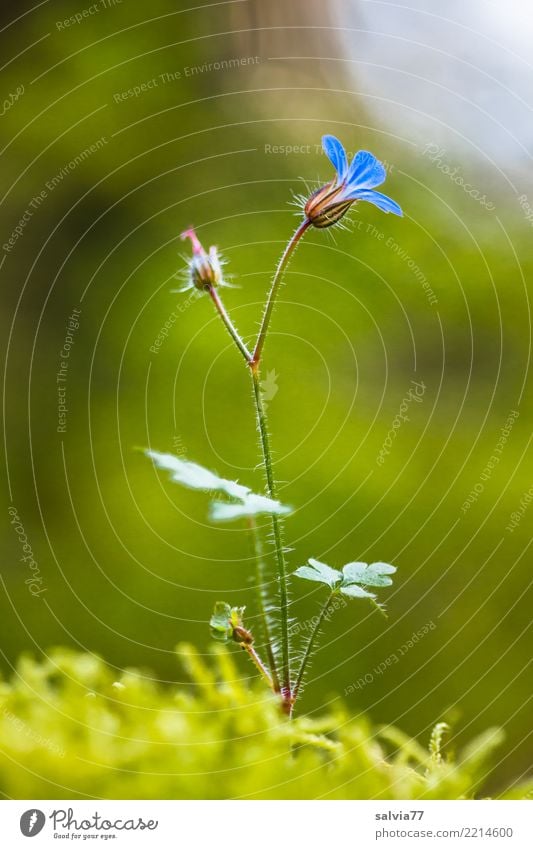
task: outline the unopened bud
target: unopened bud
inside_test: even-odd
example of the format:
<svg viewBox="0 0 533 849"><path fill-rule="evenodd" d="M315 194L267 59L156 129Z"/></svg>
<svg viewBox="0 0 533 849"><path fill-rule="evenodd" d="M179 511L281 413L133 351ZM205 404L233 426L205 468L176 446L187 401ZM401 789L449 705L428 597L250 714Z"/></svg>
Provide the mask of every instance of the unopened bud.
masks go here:
<svg viewBox="0 0 533 849"><path fill-rule="evenodd" d="M252 645L253 641L253 635L243 626L243 619L244 607L231 607L227 603L221 602L216 602L213 614L210 620L211 633L214 639L225 642L232 640L240 644Z"/></svg>
<svg viewBox="0 0 533 849"><path fill-rule="evenodd" d="M188 268L190 288L194 287L200 291L204 291L222 284L222 273L221 266L216 247L211 246L208 253L206 252L197 237L194 230L192 228L183 232L181 235L182 240L189 238L192 245L193 255L188 264Z"/></svg>

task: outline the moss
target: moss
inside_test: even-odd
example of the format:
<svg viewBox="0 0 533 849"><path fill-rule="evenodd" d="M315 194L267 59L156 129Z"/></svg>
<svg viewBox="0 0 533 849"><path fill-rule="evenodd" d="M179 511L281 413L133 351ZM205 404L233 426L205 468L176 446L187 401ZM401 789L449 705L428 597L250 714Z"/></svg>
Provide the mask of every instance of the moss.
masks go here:
<svg viewBox="0 0 533 849"><path fill-rule="evenodd" d="M444 799L471 797L482 792L489 756L501 739L501 732L493 729L473 742L453 760L441 753L443 726L439 726L427 751L395 728L376 729L365 715L349 716L341 705L319 718L300 717L290 722L281 714L277 701L260 686L241 681L230 652L216 646L208 664L189 646L180 646L178 651L192 681L190 689L158 685L137 670L126 670L119 676L98 656L61 649L54 649L39 662L23 656L11 681L0 685L0 791L11 798L176 798L229 799L313 798ZM509 799L528 794L527 787L508 792Z"/></svg>

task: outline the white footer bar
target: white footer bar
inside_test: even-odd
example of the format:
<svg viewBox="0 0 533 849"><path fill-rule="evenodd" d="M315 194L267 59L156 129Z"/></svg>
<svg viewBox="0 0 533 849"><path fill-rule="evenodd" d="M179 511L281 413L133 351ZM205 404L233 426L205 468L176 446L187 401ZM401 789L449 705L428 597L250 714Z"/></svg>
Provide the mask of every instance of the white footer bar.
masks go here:
<svg viewBox="0 0 533 849"><path fill-rule="evenodd" d="M442 801L420 802L326 801L56 801L0 801L0 846L5 847L56 847L68 844L126 847L182 847L186 849L319 849L366 849L370 847L407 847L411 849L430 847L492 847L500 849L533 849L533 801Z"/></svg>

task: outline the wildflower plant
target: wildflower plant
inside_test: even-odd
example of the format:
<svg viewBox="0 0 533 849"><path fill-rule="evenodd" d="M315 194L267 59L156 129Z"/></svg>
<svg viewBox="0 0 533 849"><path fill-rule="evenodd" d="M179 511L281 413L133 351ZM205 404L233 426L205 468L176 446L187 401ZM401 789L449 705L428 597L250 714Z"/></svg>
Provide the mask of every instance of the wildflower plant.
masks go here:
<svg viewBox="0 0 533 849"><path fill-rule="evenodd" d="M336 225L353 205L361 201L370 202L384 212L402 216L402 211L396 202L375 190L387 178L384 166L369 152L360 150L349 164L343 145L334 136L327 135L322 138L323 149L335 169L335 177L302 201L303 218L288 243L276 268L268 295L255 345L249 348L238 332L223 303L219 290L226 285L219 255L215 246L205 251L193 229L186 230L181 237L191 241L192 257L188 264L187 285L180 291L194 290L209 297L250 372L267 493L257 494L243 484L224 479L195 463L150 449L145 452L158 467L171 473L172 480L189 488L200 489L216 495L210 506L210 518L215 521L246 520L252 538L257 568L256 576L264 658L256 648L254 636L244 623L244 608L231 605L225 601L218 602L210 621L211 633L219 641L236 643L248 654L266 683L279 697L284 711L291 716L328 610L335 596L340 595L349 600L366 600L384 615L383 605L376 600L375 589L390 586L395 567L386 563L348 563L340 571L311 557L290 576L324 585L328 589L316 623L305 644L295 653L289 625L289 574L282 522L292 508L279 502L261 376L263 354L274 309L285 270L298 243L309 228L323 229ZM277 583L277 598L270 598L263 542L255 518L261 514L270 516ZM217 499L217 492L227 496L223 502Z"/></svg>

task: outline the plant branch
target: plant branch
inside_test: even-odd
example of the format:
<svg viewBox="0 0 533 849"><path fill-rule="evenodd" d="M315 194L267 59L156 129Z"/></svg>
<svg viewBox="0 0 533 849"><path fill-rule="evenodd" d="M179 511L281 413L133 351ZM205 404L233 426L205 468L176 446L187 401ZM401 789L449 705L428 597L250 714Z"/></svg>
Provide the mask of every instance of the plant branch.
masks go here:
<svg viewBox="0 0 533 849"><path fill-rule="evenodd" d="M266 304L259 333L252 357L252 362L257 365L260 360L262 352L266 339L270 321L278 291L281 284L282 278L291 256L301 238L311 223L307 218L298 227L286 247L276 269Z"/></svg>
<svg viewBox="0 0 533 849"><path fill-rule="evenodd" d="M273 680L268 670L251 643L241 642L239 644L243 650L247 652L252 661L270 688L274 690Z"/></svg>
<svg viewBox="0 0 533 849"><path fill-rule="evenodd" d="M272 635L266 603L265 593L266 579L266 573L262 543L255 518L254 516L249 516L248 521L251 534L253 548L256 564L256 581L258 593L258 600L262 624L265 640L265 645L272 677L272 686L275 692L280 692L280 686L276 661L273 648L273 642Z"/></svg>
<svg viewBox="0 0 533 849"><path fill-rule="evenodd" d="M261 393L259 365L276 299L286 267L299 241L312 222L305 218L299 225L287 245L277 266L267 300L256 344L252 355L238 333L229 316L218 293L213 286L209 286L208 291L218 312L230 335L250 368L253 386L257 420L267 484L267 493L272 500L277 498L274 478L272 457L269 439L266 413ZM263 666L262 674L267 674L270 686L279 688L286 711L290 716L294 699L291 686L287 574L280 518L275 514L271 514L271 518L278 578L280 610L281 674L278 673L271 640L268 630L266 631L272 674L272 679ZM268 626L263 597L261 608L267 630ZM249 647L243 646L250 654L253 650ZM262 661L252 658L256 664Z"/></svg>
<svg viewBox="0 0 533 849"><path fill-rule="evenodd" d="M293 699L296 700L299 690L301 686L307 665L311 657L315 642L328 609L335 594L335 590L330 593L323 606L313 629L311 633L306 647L304 653L301 664L293 690Z"/></svg>
<svg viewBox="0 0 533 849"><path fill-rule="evenodd" d="M282 659L281 682L281 692L285 703L290 705L291 697L291 689L289 645L287 572L281 530L281 524L279 518L276 514L271 514L272 525L279 585L280 615L280 630ZM268 433L266 414L261 393L259 368L254 364L250 369L252 377L259 433L266 476L268 496L273 499L277 498L273 472L273 465Z"/></svg>
<svg viewBox="0 0 533 849"><path fill-rule="evenodd" d="M220 316L230 335L248 364L252 361L252 356L230 318L225 308L218 292L214 286L209 286L208 289L209 294Z"/></svg>

